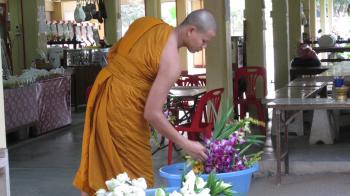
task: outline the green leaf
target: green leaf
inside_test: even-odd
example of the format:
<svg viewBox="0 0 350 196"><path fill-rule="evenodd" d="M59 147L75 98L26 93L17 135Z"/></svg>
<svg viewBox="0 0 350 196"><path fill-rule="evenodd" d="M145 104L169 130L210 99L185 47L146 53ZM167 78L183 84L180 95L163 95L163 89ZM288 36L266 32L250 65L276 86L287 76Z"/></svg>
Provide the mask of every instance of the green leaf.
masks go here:
<svg viewBox="0 0 350 196"><path fill-rule="evenodd" d="M246 151L253 145L251 144L249 144L239 152L239 155L243 155L245 152Z"/></svg>

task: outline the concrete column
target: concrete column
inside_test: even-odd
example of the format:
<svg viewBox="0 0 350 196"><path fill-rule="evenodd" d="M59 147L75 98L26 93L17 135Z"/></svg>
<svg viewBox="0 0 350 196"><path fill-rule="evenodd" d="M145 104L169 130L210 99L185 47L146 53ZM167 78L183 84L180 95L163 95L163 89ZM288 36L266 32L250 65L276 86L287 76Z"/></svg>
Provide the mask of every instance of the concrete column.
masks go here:
<svg viewBox="0 0 350 196"><path fill-rule="evenodd" d="M11 30L9 34L10 34L10 38L12 43L11 56L12 54L12 62L14 74L20 74L22 69L24 69L24 59L23 30L23 26L21 8L21 0L12 0L9 2L9 8L10 16L9 20L11 21L10 24L10 28Z"/></svg>
<svg viewBox="0 0 350 196"><path fill-rule="evenodd" d="M112 44L117 41L120 37L121 33L119 33L120 34L118 38L118 33L122 31L120 30L122 29L118 29L118 25L119 27L121 28L121 25L119 25L118 24L118 20L121 23L120 17L121 19L120 5L120 1L118 0L104 0L105 5L106 9L107 17L104 21L105 36L105 40L110 44Z"/></svg>
<svg viewBox="0 0 350 196"><path fill-rule="evenodd" d="M265 51L264 23L263 4L263 0L256 0L252 1L249 0L245 1L245 10L246 28L245 30L247 35L246 40L246 46L247 66L264 66L265 68L266 63L264 49Z"/></svg>
<svg viewBox="0 0 350 196"><path fill-rule="evenodd" d="M310 38L310 0L304 0L303 5L303 10L306 20L307 24L304 24L304 28L303 32L304 32L308 35L306 36Z"/></svg>
<svg viewBox="0 0 350 196"><path fill-rule="evenodd" d="M310 13L309 11L310 17L309 23L310 33L310 39L312 40L316 40L316 30L317 32L316 27L316 0L310 0Z"/></svg>
<svg viewBox="0 0 350 196"><path fill-rule="evenodd" d="M326 0L320 0L320 21L321 25L322 33L321 32L322 35L328 32L328 30L326 28Z"/></svg>
<svg viewBox="0 0 350 196"><path fill-rule="evenodd" d="M38 28L38 24L39 24L37 20L38 14L38 6L45 6L45 1L43 0L38 0L34 3L31 1L22 1L22 5L23 7L22 11L23 17L23 25L24 47L25 52L24 61L24 67L28 68L31 64L31 63L34 59L39 58L38 48L42 48L43 46L42 45L46 43L46 38L44 34L39 35ZM39 42L40 44L41 46L39 46Z"/></svg>
<svg viewBox="0 0 350 196"><path fill-rule="evenodd" d="M333 29L333 0L328 0L328 27L330 33Z"/></svg>
<svg viewBox="0 0 350 196"><path fill-rule="evenodd" d="M232 106L232 65L231 45L230 32L230 1L228 0L217 1L209 0L204 0L204 8L212 12L216 20L218 29L217 30L216 36L209 44L206 50L207 76L207 89L211 89L223 87L225 91L222 98L222 102Z"/></svg>
<svg viewBox="0 0 350 196"><path fill-rule="evenodd" d="M275 61L274 59L275 71L275 89L280 88L284 86L284 85L288 83L289 73L289 32L288 9L288 4L287 0L272 0L272 13L273 25L274 47L274 55Z"/></svg>
<svg viewBox="0 0 350 196"><path fill-rule="evenodd" d="M4 88L0 88L0 149L5 148L6 148L6 135L5 122L4 105L3 89ZM1 76L3 74L2 65L2 56L1 54L0 56L0 72ZM2 87L3 85L2 77L0 77L0 86ZM2 53L1 52L2 48L0 46L0 54Z"/></svg>
<svg viewBox="0 0 350 196"><path fill-rule="evenodd" d="M289 0L288 3L289 11L289 18L288 16L289 22L289 38L290 46L289 44L290 50L290 54L289 55L290 59L288 60L291 60L296 57L297 52L297 48L300 42L302 41L301 36L301 4L300 0Z"/></svg>
<svg viewBox="0 0 350 196"><path fill-rule="evenodd" d="M160 0L145 0L145 10L146 16L152 16L157 18L161 18L161 4Z"/></svg>
<svg viewBox="0 0 350 196"><path fill-rule="evenodd" d="M187 8L186 4L186 0L177 0L176 3L176 15L177 25L178 25L186 18L187 14L186 12ZM181 48L180 51L180 61L182 69L183 70L188 70L187 52L187 49L185 48Z"/></svg>

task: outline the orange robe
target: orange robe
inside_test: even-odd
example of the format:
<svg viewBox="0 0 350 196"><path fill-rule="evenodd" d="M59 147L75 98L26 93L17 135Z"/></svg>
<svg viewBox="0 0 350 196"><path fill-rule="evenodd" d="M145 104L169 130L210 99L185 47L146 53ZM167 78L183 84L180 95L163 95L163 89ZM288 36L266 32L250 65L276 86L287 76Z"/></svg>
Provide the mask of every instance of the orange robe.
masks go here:
<svg viewBox="0 0 350 196"><path fill-rule="evenodd" d="M153 169L150 142L150 128L143 116L145 103L152 84L157 74L162 51L168 39L173 28L162 21L151 17L145 17L135 21L130 27L128 31L123 38L112 47L108 55L108 64L98 75L91 91L87 105L84 128L81 160L80 167L76 174L73 185L83 191L92 194L100 188L105 188L105 181L110 179L123 172L127 172L131 178L145 177L148 186L153 186Z"/></svg>

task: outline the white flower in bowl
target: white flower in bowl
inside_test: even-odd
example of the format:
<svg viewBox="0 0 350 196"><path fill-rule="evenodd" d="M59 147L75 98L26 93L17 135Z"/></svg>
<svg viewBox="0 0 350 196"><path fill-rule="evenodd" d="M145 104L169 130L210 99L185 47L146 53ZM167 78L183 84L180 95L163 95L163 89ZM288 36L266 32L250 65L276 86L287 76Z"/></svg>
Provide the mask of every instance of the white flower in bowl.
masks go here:
<svg viewBox="0 0 350 196"><path fill-rule="evenodd" d="M125 183L125 182L130 180L128 175L125 171L124 173L118 174L116 178L116 180L118 180L121 184Z"/></svg>
<svg viewBox="0 0 350 196"><path fill-rule="evenodd" d="M111 180L107 180L106 183L107 189L109 190L113 190L117 187L123 183L119 183L121 182L113 178Z"/></svg>
<svg viewBox="0 0 350 196"><path fill-rule="evenodd" d="M133 179L131 183L132 183L133 186L138 187L143 189L147 189L147 184L145 179L143 178L139 178L137 179Z"/></svg>

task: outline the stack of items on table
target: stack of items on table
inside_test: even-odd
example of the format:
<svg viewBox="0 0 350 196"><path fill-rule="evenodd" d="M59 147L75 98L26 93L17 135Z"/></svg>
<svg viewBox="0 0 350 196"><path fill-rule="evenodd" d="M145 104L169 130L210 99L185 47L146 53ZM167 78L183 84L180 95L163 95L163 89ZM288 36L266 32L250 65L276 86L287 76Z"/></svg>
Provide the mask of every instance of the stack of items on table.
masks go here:
<svg viewBox="0 0 350 196"><path fill-rule="evenodd" d="M31 134L34 135L39 135L60 127L67 125L71 123L70 92L70 84L71 80L70 75L67 75L65 69L61 68L52 69L51 71L34 69L24 70L23 75L17 76L8 76L6 80L4 80L4 94L5 116L6 132L8 133L16 131L24 127L29 128L33 128Z"/></svg>

